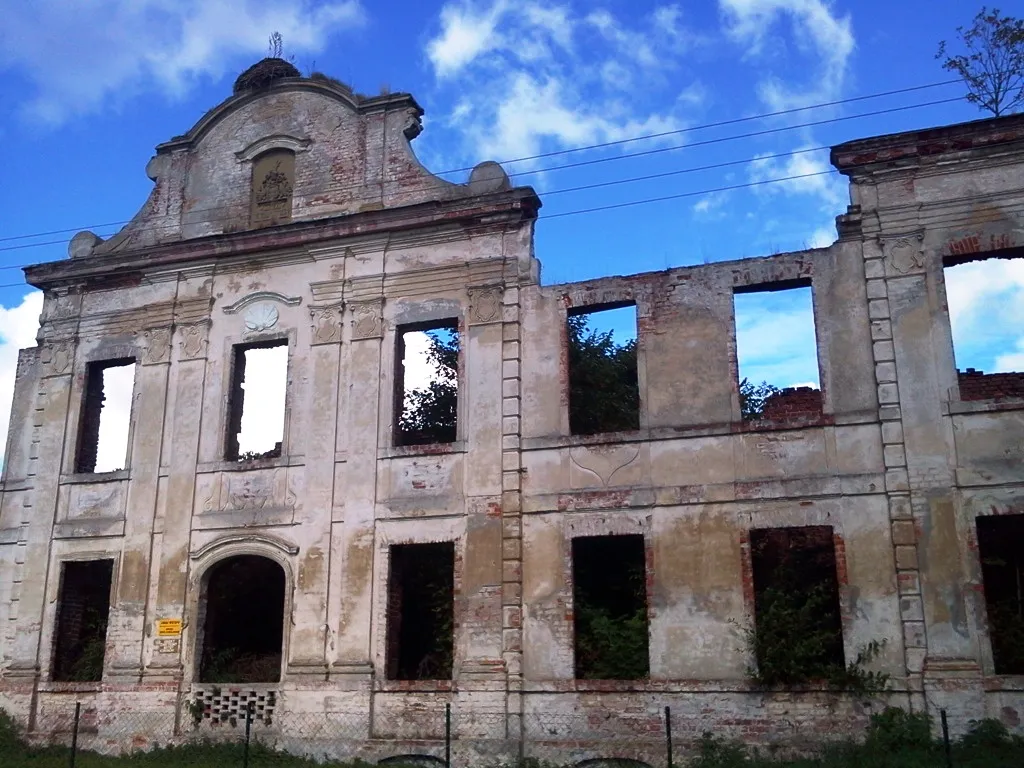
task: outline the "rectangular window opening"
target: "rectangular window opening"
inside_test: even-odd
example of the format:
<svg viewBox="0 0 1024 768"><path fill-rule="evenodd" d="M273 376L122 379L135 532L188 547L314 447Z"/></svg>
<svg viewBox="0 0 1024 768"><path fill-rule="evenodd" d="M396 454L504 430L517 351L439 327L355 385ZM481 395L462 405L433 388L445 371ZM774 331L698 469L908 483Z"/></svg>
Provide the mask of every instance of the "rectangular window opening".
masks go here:
<svg viewBox="0 0 1024 768"><path fill-rule="evenodd" d="M229 461L245 461L281 457L283 441L287 384L288 344L287 338L235 346L229 402L229 413L225 457Z"/></svg>
<svg viewBox="0 0 1024 768"><path fill-rule="evenodd" d="M734 292L739 393L742 419L746 421L771 420L820 419L824 410L820 388L814 315L810 280L795 280L765 285L738 287Z"/></svg>
<svg viewBox="0 0 1024 768"><path fill-rule="evenodd" d="M988 623L995 675L1024 675L1024 514L977 517L978 549L981 565Z"/></svg>
<svg viewBox="0 0 1024 768"><path fill-rule="evenodd" d="M755 607L755 625L752 637L757 665L757 680L765 686L796 685L833 678L845 669L839 590L832 528L828 526L759 529L750 531L750 545Z"/></svg>
<svg viewBox="0 0 1024 768"><path fill-rule="evenodd" d="M98 682L102 680L113 571L113 560L105 560L64 562L62 569L55 633L52 679L58 682Z"/></svg>
<svg viewBox="0 0 1024 768"><path fill-rule="evenodd" d="M453 443L457 438L458 380L460 342L457 320L449 319L434 323L399 326L397 334L395 389L395 444L400 446Z"/></svg>
<svg viewBox="0 0 1024 768"><path fill-rule="evenodd" d="M575 647L575 675L577 679L642 680L649 676L649 641L644 537L640 535L581 537L572 539L573 605Z"/></svg>
<svg viewBox="0 0 1024 768"><path fill-rule="evenodd" d="M630 304L583 308L569 311L567 322L567 350L569 389L569 416L570 434L587 435L639 429L640 402L638 376L636 305Z"/></svg>
<svg viewBox="0 0 1024 768"><path fill-rule="evenodd" d="M944 278L961 401L971 401L1004 398L1024 398L1024 322L1024 249L1014 249L984 259L971 256L948 259L944 262Z"/></svg>
<svg viewBox="0 0 1024 768"><path fill-rule="evenodd" d="M390 549L390 568L388 590L386 665L388 680L446 680L452 677L454 642L454 542L394 545Z"/></svg>
<svg viewBox="0 0 1024 768"><path fill-rule="evenodd" d="M75 470L80 473L95 473L121 470L126 467L136 366L134 358L92 362L87 365L85 386L76 455Z"/></svg>

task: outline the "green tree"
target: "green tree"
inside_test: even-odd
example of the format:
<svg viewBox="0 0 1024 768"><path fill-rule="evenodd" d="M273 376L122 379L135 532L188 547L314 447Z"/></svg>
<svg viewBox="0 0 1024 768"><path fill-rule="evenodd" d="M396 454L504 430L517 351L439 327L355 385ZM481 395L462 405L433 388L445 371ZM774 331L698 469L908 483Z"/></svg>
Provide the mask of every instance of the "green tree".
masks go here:
<svg viewBox="0 0 1024 768"><path fill-rule="evenodd" d="M457 430L457 407L459 340L457 331L448 329L425 331L430 338L430 345L427 351L428 362L434 371L434 379L424 388L415 389L405 394L406 399L399 422L404 444L446 443L455 441Z"/></svg>
<svg viewBox="0 0 1024 768"><path fill-rule="evenodd" d="M637 343L635 338L620 345L613 339L613 331L602 332L590 327L586 315L576 315L568 317L569 415L571 433L583 435L639 429L639 389L637 377Z"/></svg>
<svg viewBox="0 0 1024 768"><path fill-rule="evenodd" d="M974 18L970 28L958 27L956 31L964 52L950 55L946 40L940 43L935 57L943 61L943 68L958 75L968 88L967 100L997 117L1010 112L1024 103L1024 21L1010 16L1003 16L997 8L990 10L983 6Z"/></svg>
<svg viewBox="0 0 1024 768"><path fill-rule="evenodd" d="M779 392L779 388L764 381L757 386L746 377L740 382L739 389L741 412L743 420L756 420L762 417L766 402L770 397Z"/></svg>

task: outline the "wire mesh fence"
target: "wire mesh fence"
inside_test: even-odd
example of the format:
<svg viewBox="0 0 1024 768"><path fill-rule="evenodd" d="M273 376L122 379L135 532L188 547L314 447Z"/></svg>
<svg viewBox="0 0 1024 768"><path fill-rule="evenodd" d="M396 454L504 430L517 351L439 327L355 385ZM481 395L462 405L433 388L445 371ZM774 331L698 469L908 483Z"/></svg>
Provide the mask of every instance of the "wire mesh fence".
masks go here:
<svg viewBox="0 0 1024 768"><path fill-rule="evenodd" d="M280 708L260 709L250 700L241 709L218 709L198 703L178 709L104 712L80 706L40 712L22 738L34 753L27 765L37 768L62 765L95 768L119 765L125 757L147 752L147 766L218 766L248 768L299 766L305 764L377 764L394 768L405 765L438 768L473 766L552 768L599 760L602 766L674 768L670 709L662 711L604 716L552 713L516 714L467 710L454 713L450 705L398 716L372 716L368 711L289 712ZM19 762L1 761L4 765L19 766ZM40 755L56 762L39 762Z"/></svg>

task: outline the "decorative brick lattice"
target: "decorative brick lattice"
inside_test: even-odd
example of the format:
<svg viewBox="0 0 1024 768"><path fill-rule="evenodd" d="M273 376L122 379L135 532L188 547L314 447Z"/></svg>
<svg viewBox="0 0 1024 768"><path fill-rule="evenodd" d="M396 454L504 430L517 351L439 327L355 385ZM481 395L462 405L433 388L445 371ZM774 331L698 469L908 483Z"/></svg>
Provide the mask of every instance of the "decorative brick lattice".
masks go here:
<svg viewBox="0 0 1024 768"><path fill-rule="evenodd" d="M251 706L253 722L258 721L270 726L272 722L277 700L277 692L272 690L266 691L212 688L195 690L193 716L199 725L206 721L212 725L226 724L235 725L245 722L246 712Z"/></svg>

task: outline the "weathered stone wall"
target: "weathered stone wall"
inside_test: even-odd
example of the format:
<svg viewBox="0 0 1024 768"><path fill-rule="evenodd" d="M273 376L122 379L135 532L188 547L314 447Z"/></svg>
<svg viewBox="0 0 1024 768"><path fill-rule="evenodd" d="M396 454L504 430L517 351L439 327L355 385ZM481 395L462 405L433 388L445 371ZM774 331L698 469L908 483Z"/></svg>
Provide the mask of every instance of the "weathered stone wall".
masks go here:
<svg viewBox="0 0 1024 768"><path fill-rule="evenodd" d="M292 81L230 99L157 153L154 195L126 231L104 244L76 237L71 260L29 269L29 280L46 290L39 346L20 357L0 508L0 703L39 723L79 698L97 710L150 710L189 699L196 687L204 574L226 556L257 553L280 564L287 578L282 682L259 688L277 691L279 717L363 712L367 737L436 737L448 702L461 723L478 713L527 732L545 717L623 718L624 727L649 732L669 704L688 736L709 728L754 741L772 741L795 728L806 738L858 731L867 718L861 698L825 691L762 692L751 687L742 629L754 618L749 531L763 527L825 525L833 527L846 658L875 639L885 643L875 667L893 678L887 700L922 709L948 708L955 731L981 715L1019 726L1024 700L1022 681L993 674L973 519L978 515L1023 513L1024 399L976 398L958 389L942 270L944 259L1024 248L1024 193L1016 187L1024 155L991 137L1024 132L1024 119L1012 118L972 127L985 143L899 135L838 147L833 160L851 178L853 207L839 219L840 240L829 248L543 287L531 240L538 200L486 166L468 186L443 183L420 169L407 145L419 108L405 95L358 102L331 87ZM571 543L574 536L643 534L646 552L651 677L631 682L574 680ZM733 292L779 284L811 285L821 386L812 408L778 408L762 421L741 419ZM389 546L438 540L455 543L455 669L452 681L393 681L385 673ZM636 431L580 437L568 430L567 311L625 301L637 304L640 420ZM458 435L451 445L396 446L393 433L397 326L453 318L461 338ZM223 460L233 345L276 338L288 342L286 424L280 457L241 462ZM103 685L52 683L50 663L62 561L100 557L116 561ZM137 360L128 468L105 474L74 473L74 458L88 362L129 356ZM250 230L248 159L276 143L297 151L291 224ZM182 618L181 637L156 637L157 620ZM274 322L246 323L252 307L273 307Z"/></svg>

